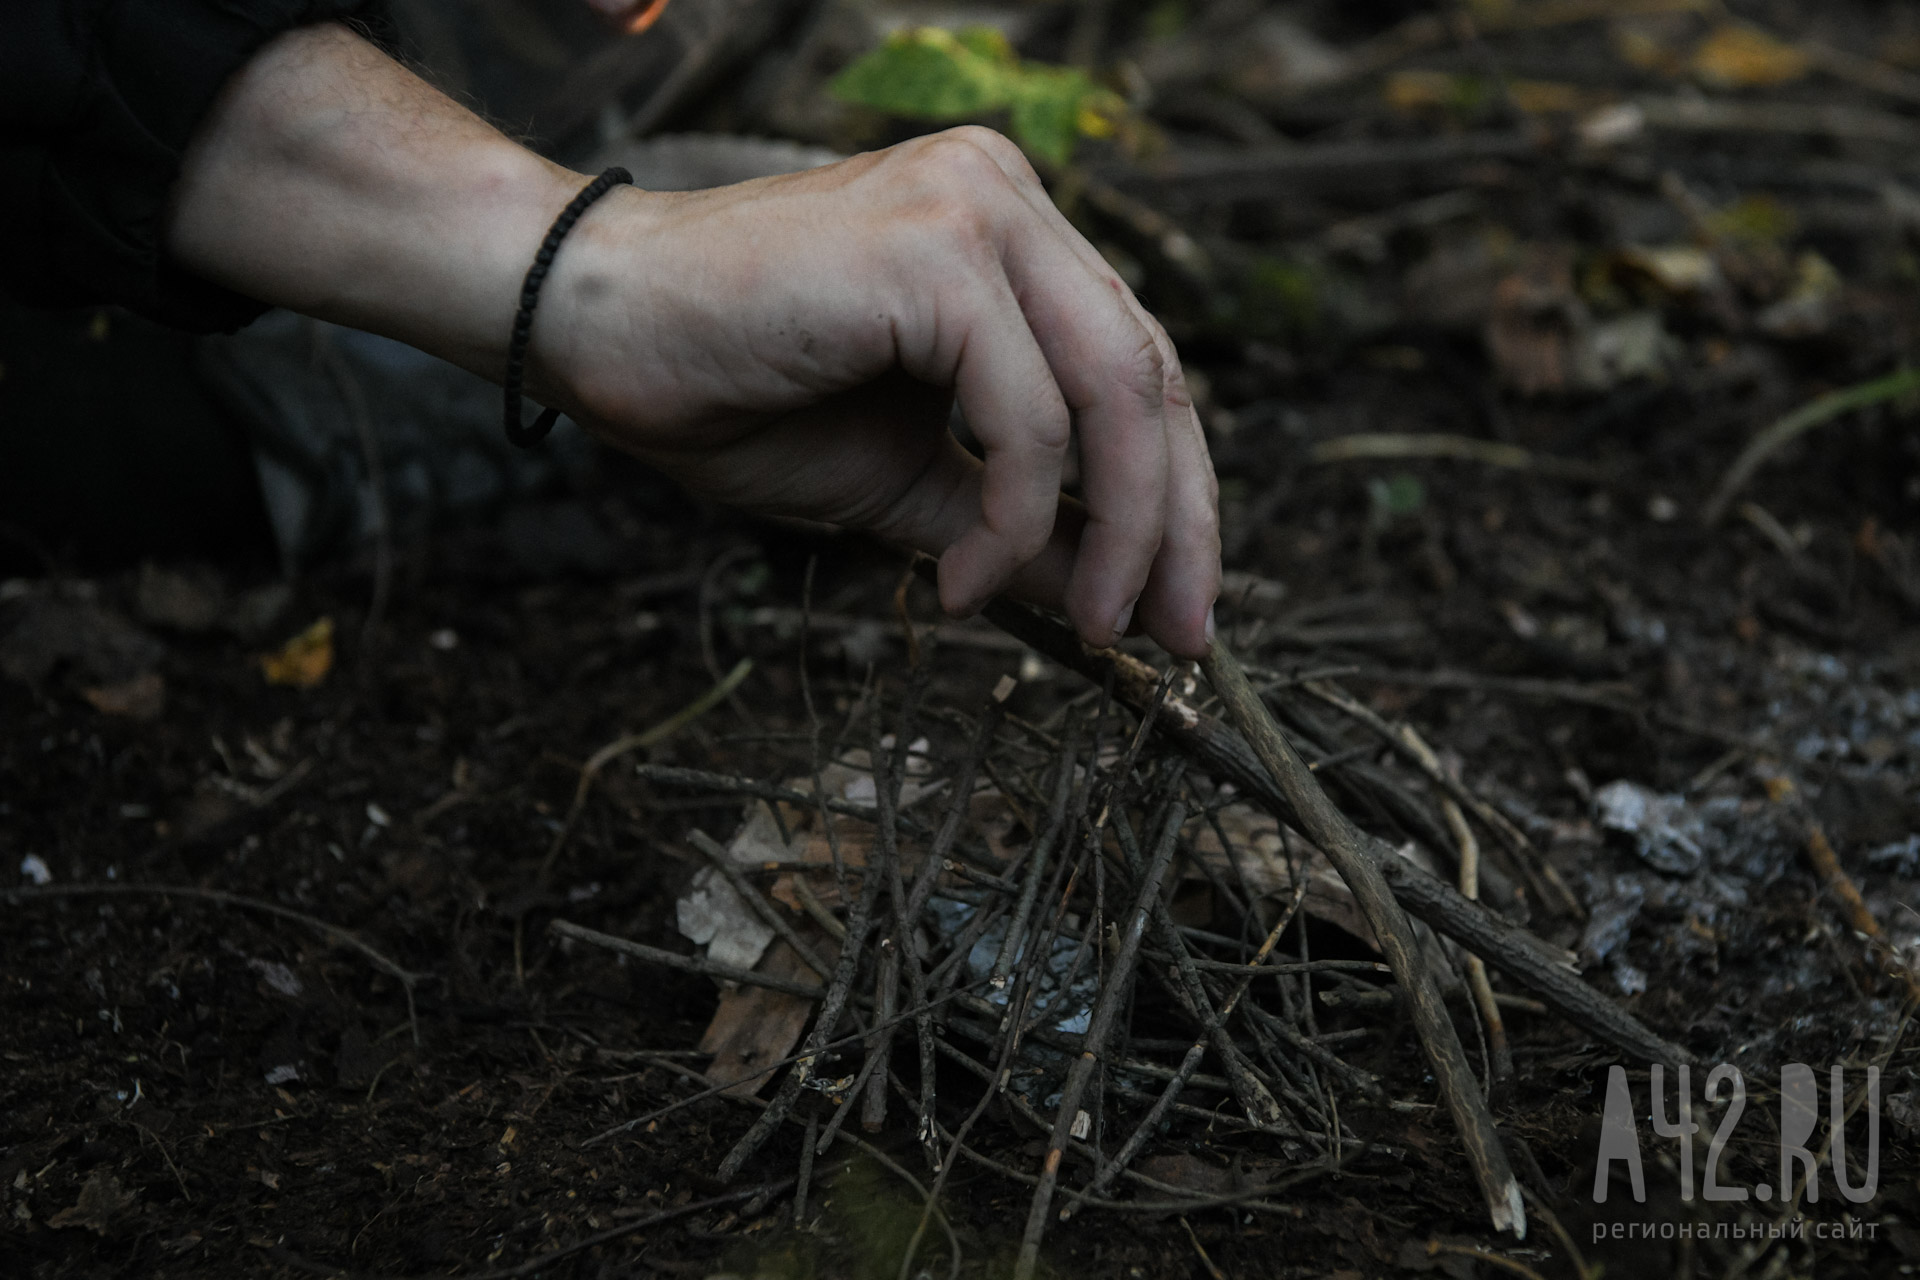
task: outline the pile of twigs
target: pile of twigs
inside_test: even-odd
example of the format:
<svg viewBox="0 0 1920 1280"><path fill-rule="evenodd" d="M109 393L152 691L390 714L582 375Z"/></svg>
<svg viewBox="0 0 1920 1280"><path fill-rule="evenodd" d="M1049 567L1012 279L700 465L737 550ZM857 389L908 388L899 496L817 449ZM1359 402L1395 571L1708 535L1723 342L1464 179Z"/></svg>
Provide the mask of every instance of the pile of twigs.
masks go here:
<svg viewBox="0 0 1920 1280"><path fill-rule="evenodd" d="M1582 1029L1636 1059L1677 1063L1691 1060L1582 982L1563 955L1475 898L1484 835L1514 881L1571 901L1520 832L1450 773L1410 728L1392 725L1324 680L1270 678L1257 691L1222 645L1202 664L1225 720L1206 712L1196 677L1176 666L1163 674L1117 651L1089 651L1046 615L1002 602L988 616L1030 646L1091 678L1101 692L1051 732L1005 715L1006 680L975 723L936 821L903 812L899 803L929 667L907 688L886 746L879 712L871 717L873 806L691 770L640 766L653 784L741 795L859 817L875 826L874 850L861 870L836 866L846 889L835 958L823 959L745 871L714 861L822 981L781 979L636 945L557 920L554 931L678 967L815 999L813 1026L754 1123L721 1162L719 1179L733 1181L785 1122L806 1128L794 1196L803 1214L814 1157L838 1140L868 1146L844 1127L856 1109L867 1133L886 1127L890 1095L905 1104L932 1178L925 1186L889 1159L927 1204L902 1276L933 1222L947 1230L953 1269L959 1248L937 1205L950 1172L968 1162L1034 1188L1015 1274L1032 1276L1046 1224L1087 1207L1180 1212L1228 1203L1247 1213L1293 1214L1280 1192L1340 1167L1365 1148L1349 1121L1364 1108L1399 1107L1381 1077L1340 1057L1344 1034L1319 1031L1315 993L1380 998L1379 973L1390 970L1496 1228L1525 1234L1526 1215L1487 1101L1512 1070L1488 966ZM1250 800L1269 810L1301 849L1318 849L1346 883L1387 964L1311 957L1296 921L1307 888L1304 877L1284 896L1250 887L1216 814ZM1146 1146L1185 1129L1269 1136L1276 1175L1205 1195L1134 1167ZM1460 889L1420 869L1350 821L1319 780L1323 776L1354 811L1384 816L1455 864ZM1011 858L998 858L968 827L969 798L991 779L1032 835ZM1422 945L1409 914L1466 952L1459 983L1485 1070L1476 1077L1433 968L1441 949ZM1235 934L1183 926L1169 903L1178 867L1202 870ZM1048 1137L1037 1169L991 1155L973 1134L988 1111ZM964 925L944 935L930 926L934 894L970 905ZM1230 875L1195 855L1193 839L1205 827L1226 843ZM1060 1023L1067 991L1094 979L1077 1033ZM1036 1057L1052 1064L1056 1086L1022 1091ZM1384 751L1408 765L1423 786L1369 758ZM1350 748L1357 729L1372 749Z"/></svg>

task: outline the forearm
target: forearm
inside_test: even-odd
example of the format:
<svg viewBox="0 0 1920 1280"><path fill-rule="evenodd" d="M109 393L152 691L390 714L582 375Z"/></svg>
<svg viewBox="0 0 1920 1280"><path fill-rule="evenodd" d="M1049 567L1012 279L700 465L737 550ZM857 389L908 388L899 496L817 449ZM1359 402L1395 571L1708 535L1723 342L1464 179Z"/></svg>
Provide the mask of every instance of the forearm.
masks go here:
<svg viewBox="0 0 1920 1280"><path fill-rule="evenodd" d="M1220 568L1212 470L1171 342L1094 250L1058 213L1016 147L986 130L958 130L799 174L695 193L610 192L569 236L542 291L526 368L528 393L710 497L749 508L858 526L941 556L942 602L960 612L1007 588L1068 611L1089 643L1108 644L1136 620L1178 653L1204 654ZM254 298L407 342L498 379L524 275L548 227L586 180L519 147L340 26L283 35L238 74L195 137L176 188L167 248L185 269ZM1080 434L1086 509L1063 503L1058 481L1070 427ZM946 429L954 397L987 456L972 458Z"/></svg>
<svg viewBox="0 0 1920 1280"><path fill-rule="evenodd" d="M345 28L325 25L291 32L268 45L230 84L193 140L174 193L166 247L185 269L262 301L404 340L488 377L499 378L522 277L547 228L584 179L514 143Z"/></svg>

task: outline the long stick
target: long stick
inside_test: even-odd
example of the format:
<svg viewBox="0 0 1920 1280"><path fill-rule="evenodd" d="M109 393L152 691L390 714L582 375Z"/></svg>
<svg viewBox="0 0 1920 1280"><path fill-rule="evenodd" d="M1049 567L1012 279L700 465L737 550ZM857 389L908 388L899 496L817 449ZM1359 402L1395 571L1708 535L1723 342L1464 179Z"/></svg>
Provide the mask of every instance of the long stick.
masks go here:
<svg viewBox="0 0 1920 1280"><path fill-rule="evenodd" d="M1695 1065L1695 1054L1663 1038L1590 986L1539 938L1393 853L1382 841L1361 833L1365 846L1403 907L1429 926L1487 960L1578 1027L1644 1062ZM1207 771L1242 788L1260 802L1293 819L1293 805L1237 732L1194 707L1184 696L1169 696L1154 712L1152 695L1161 675L1141 660L1116 650L1092 650L1082 645L1067 626L1028 606L995 599L982 610L985 616L1041 653L1099 684L1113 671L1115 698L1143 714L1154 714L1162 732Z"/></svg>
<svg viewBox="0 0 1920 1280"><path fill-rule="evenodd" d="M1411 921L1393 895L1377 863L1366 853L1361 833L1330 800L1251 687L1240 664L1223 642L1216 641L1201 665L1235 723L1303 823L1307 835L1319 845L1352 892L1399 983L1409 993L1414 1025L1477 1177L1494 1227L1525 1238L1525 1207L1492 1118L1432 976L1419 959Z"/></svg>

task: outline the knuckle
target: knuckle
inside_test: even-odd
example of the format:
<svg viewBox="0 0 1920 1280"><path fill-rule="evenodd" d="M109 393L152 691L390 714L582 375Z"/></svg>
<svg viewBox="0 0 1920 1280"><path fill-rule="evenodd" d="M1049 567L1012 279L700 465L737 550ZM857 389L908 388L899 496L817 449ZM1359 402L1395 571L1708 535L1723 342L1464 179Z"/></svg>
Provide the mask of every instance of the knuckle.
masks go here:
<svg viewBox="0 0 1920 1280"><path fill-rule="evenodd" d="M996 255L996 224L990 212L981 202L965 193L934 187L922 189L904 223L919 230L919 251L934 254L960 252L969 263L977 263Z"/></svg>
<svg viewBox="0 0 1920 1280"><path fill-rule="evenodd" d="M1111 375L1117 383L1139 398L1158 405L1166 394L1168 361L1151 333L1144 333L1133 349L1117 358L1111 368Z"/></svg>
<svg viewBox="0 0 1920 1280"><path fill-rule="evenodd" d="M1019 564L1026 564L1040 556L1047 546L1051 530L1042 521L1023 521L1020 527L1010 532L1008 543L1014 560Z"/></svg>
<svg viewBox="0 0 1920 1280"><path fill-rule="evenodd" d="M1006 174L986 139L999 138L990 130L974 127L964 127L946 131L926 139L913 155L917 164L935 182L952 185L970 194L978 193L983 187L1005 186Z"/></svg>
<svg viewBox="0 0 1920 1280"><path fill-rule="evenodd" d="M1006 175L1032 175L1033 171L1020 147L1003 134L993 129L979 125L964 125L948 131L950 135L969 144L975 148Z"/></svg>
<svg viewBox="0 0 1920 1280"><path fill-rule="evenodd" d="M1072 439L1071 421L1063 406L1054 411L1042 412L1035 415L1029 428L1030 438L1034 447L1053 457L1064 455Z"/></svg>

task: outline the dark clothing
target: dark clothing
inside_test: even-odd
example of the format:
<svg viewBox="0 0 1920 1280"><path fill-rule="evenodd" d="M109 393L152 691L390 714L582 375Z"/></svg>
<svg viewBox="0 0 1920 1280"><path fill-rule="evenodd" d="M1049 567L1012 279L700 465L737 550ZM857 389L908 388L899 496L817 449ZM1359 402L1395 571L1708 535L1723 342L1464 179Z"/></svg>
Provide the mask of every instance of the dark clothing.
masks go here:
<svg viewBox="0 0 1920 1280"><path fill-rule="evenodd" d="M22 301L45 308L113 302L172 326L200 331L233 330L264 311L262 304L191 276L169 261L160 243L166 207L188 141L226 81L274 36L300 25L367 16L378 0L0 0L0 288Z"/></svg>

